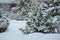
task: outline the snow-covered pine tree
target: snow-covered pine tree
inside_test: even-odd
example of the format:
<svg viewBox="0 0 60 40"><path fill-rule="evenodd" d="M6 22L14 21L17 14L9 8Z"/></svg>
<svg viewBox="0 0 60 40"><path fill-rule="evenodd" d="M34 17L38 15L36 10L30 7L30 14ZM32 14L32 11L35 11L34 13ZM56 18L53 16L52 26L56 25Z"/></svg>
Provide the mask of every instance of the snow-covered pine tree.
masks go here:
<svg viewBox="0 0 60 40"><path fill-rule="evenodd" d="M54 9L54 10L56 14L60 14L59 10L60 10L59 0L51 0L52 3L55 8Z"/></svg>
<svg viewBox="0 0 60 40"><path fill-rule="evenodd" d="M54 20L56 20L54 24L57 28L59 33L60 33L60 5L59 5L60 3L59 2L60 2L60 0L51 0L52 3L54 8L53 10L52 16L53 16ZM57 20L56 19L57 19Z"/></svg>
<svg viewBox="0 0 60 40"><path fill-rule="evenodd" d="M4 30L5 32L8 27L9 25L9 20L6 19L5 16L2 16L2 11L0 9L0 33L4 32Z"/></svg>
<svg viewBox="0 0 60 40"><path fill-rule="evenodd" d="M57 16L52 16L56 14L53 14L55 11L55 13L58 11L55 9L59 9L55 7L57 6L53 4L55 3L53 2L51 3L52 5L53 6L49 5L45 4L47 3L41 2L40 3L33 7L31 12L29 16L28 17L27 24L25 28L21 28L20 30L26 34L37 32L48 33L59 33L59 29L58 29L60 26L58 26L60 22L60 16L56 15ZM50 7L49 8L49 6L50 6Z"/></svg>
<svg viewBox="0 0 60 40"><path fill-rule="evenodd" d="M26 20L27 19L27 15L30 11L31 9L31 5L32 1L30 0L18 0L20 1L18 5L19 8L17 10L21 18L21 19Z"/></svg>

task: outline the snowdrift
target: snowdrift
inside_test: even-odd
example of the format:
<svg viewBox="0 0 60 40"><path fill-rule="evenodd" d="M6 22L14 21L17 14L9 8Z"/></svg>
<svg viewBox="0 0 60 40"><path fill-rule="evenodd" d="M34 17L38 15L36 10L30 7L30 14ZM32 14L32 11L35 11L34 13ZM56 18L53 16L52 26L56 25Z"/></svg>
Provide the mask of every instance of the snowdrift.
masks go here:
<svg viewBox="0 0 60 40"><path fill-rule="evenodd" d="M22 21L10 20L10 24L9 27L6 32L0 33L0 40L60 40L60 34L46 34L38 33L34 33L26 35L23 34L19 29L19 28L27 26L26 25L26 21Z"/></svg>

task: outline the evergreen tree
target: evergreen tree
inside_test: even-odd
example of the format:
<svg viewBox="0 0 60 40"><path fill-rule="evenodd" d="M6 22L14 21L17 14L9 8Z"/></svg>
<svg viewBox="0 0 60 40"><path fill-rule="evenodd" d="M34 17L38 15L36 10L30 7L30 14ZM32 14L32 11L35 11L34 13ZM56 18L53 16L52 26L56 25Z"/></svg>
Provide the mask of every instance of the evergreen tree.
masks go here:
<svg viewBox="0 0 60 40"><path fill-rule="evenodd" d="M52 3L55 8L56 13L58 13L58 11L60 8L56 7L59 6L59 0L51 0Z"/></svg>
<svg viewBox="0 0 60 40"><path fill-rule="evenodd" d="M57 27L57 22L58 22L60 21L57 21L58 19L54 22L54 17L52 16L53 10L57 10L55 8L55 6L58 6L56 5L50 8L48 7L47 9L48 4L47 6L44 6L45 5L47 4L43 4L43 8L41 5L42 3L41 1L40 3L33 7L29 16L28 15L27 24L25 28L21 28L20 30L26 34L37 32L48 33L58 33ZM54 3L53 0L52 3ZM55 31L56 29L57 31ZM56 17L57 17L57 16L56 15ZM60 19L60 18L59 17L59 19Z"/></svg>
<svg viewBox="0 0 60 40"><path fill-rule="evenodd" d="M6 19L5 16L2 16L2 11L0 9L0 33L4 32L8 27L9 25L9 20Z"/></svg>
<svg viewBox="0 0 60 40"><path fill-rule="evenodd" d="M18 5L19 8L16 10L18 11L20 15L23 20L26 20L27 15L30 11L31 9L31 5L32 1L30 0L20 0L20 3Z"/></svg>

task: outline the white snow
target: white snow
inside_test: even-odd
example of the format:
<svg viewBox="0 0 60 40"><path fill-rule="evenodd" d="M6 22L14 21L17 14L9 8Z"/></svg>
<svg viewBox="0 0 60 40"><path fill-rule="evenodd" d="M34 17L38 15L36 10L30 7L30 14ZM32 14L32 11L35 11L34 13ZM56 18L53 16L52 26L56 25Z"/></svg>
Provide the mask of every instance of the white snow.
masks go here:
<svg viewBox="0 0 60 40"><path fill-rule="evenodd" d="M25 35L18 29L21 27L25 27L26 25L26 21L22 21L10 20L10 24L7 30L8 31L6 31L2 33L0 33L0 40L60 40L60 34L48 34L36 33Z"/></svg>

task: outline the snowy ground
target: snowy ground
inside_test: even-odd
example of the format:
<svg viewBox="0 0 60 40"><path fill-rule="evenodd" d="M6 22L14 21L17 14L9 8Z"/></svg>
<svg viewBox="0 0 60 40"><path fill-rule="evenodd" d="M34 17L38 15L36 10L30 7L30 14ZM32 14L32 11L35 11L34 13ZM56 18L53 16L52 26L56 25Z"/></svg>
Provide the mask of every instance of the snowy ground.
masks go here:
<svg viewBox="0 0 60 40"><path fill-rule="evenodd" d="M36 33L30 34L28 35L24 35L19 29L19 28L24 26L25 28L26 24L25 21L19 21L14 20L10 21L10 24L6 32L0 33L0 40L60 40L60 34L48 34Z"/></svg>

